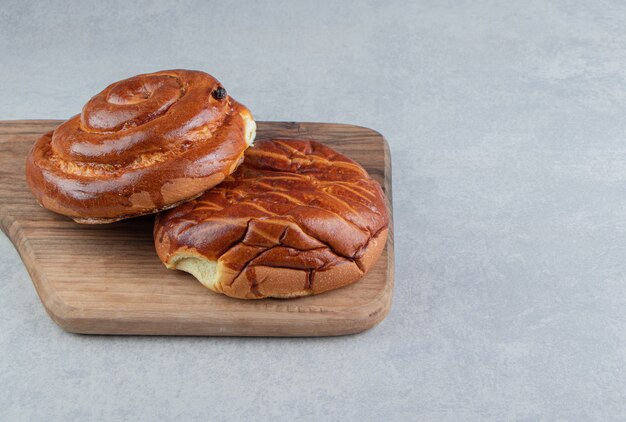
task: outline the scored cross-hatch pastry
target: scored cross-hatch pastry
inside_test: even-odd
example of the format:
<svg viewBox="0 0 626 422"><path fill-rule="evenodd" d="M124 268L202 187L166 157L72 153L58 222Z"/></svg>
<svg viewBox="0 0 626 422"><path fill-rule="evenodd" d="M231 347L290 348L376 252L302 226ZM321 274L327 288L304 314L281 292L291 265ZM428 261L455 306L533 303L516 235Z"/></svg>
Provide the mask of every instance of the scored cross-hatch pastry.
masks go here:
<svg viewBox="0 0 626 422"><path fill-rule="evenodd" d="M158 215L155 223L154 237L157 253L168 268L183 270L192 274L209 289L232 297L254 299L267 297L286 298L316 294L347 285L363 277L374 264L383 251L388 234L389 212L381 187L360 165L330 148L314 141L277 139L260 141L246 151L244 163L221 184L194 200Z"/></svg>
<svg viewBox="0 0 626 422"><path fill-rule="evenodd" d="M45 134L34 144L27 158L26 167L27 182L41 206L70 217L80 223L106 223L167 209L194 198L216 185L235 170L243 158L243 153L254 140L256 126L249 110L230 97L219 81L204 72L183 70L170 70L136 76L110 85L90 100L79 114L66 121L53 131Z"/></svg>

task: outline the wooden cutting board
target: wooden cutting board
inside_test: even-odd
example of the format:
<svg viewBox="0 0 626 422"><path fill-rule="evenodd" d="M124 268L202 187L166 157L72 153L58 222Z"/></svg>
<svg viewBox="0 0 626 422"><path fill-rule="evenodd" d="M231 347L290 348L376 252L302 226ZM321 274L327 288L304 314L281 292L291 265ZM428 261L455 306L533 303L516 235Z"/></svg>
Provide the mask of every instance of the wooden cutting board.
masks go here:
<svg viewBox="0 0 626 422"><path fill-rule="evenodd" d="M287 300L269 299L246 301L231 298L209 291L187 273L166 269L155 254L152 235L153 216L141 217L107 225L80 225L67 218L45 210L38 205L26 185L24 174L25 157L31 145L39 135L57 126L61 121L0 121L0 221L2 229L18 250L44 307L52 319L65 330L76 333L105 334L253 336L320 336L356 333L371 328L386 316L391 306L394 273L393 228L381 258L367 276L355 284L316 296ZM386 141L379 133L369 129L350 125L334 124L282 122L258 122L258 140L272 137L314 139L339 150L358 162L382 185L391 204L391 159Z"/></svg>

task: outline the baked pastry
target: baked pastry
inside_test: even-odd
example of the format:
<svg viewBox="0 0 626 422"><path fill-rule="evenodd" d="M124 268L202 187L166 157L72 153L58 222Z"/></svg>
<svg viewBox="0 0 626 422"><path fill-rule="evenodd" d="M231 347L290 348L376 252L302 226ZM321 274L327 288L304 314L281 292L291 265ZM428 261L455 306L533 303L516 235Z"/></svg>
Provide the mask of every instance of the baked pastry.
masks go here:
<svg viewBox="0 0 626 422"><path fill-rule="evenodd" d="M204 72L184 70L171 70L140 75L114 83L89 100L82 111L36 141L27 158L26 179L41 206L70 217L80 223L108 223L173 207L191 199L219 183L236 169L246 149L254 140L255 124L248 109L231 98L216 79Z"/></svg>
<svg viewBox="0 0 626 422"><path fill-rule="evenodd" d="M156 250L166 267L190 272L207 288L236 298L253 299L268 297L287 298L316 294L355 282L369 270L381 254L386 242L389 218L385 197L379 184L358 164L328 147L314 141L296 140L262 140L246 151L244 163L221 184L192 201L158 215L155 223L154 234Z"/></svg>

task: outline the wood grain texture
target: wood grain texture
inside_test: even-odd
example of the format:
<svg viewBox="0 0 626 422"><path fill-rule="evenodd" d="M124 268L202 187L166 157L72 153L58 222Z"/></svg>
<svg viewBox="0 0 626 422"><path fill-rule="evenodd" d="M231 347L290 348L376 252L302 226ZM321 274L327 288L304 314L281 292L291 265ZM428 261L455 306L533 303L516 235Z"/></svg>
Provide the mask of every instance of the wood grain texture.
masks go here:
<svg viewBox="0 0 626 422"><path fill-rule="evenodd" d="M38 136L58 125L61 121L0 121L0 222L2 228L18 250L47 312L58 325L70 332L96 334L276 336L320 336L356 333L373 327L387 315L391 305L394 275L393 222L386 248L380 259L367 276L355 284L320 295L288 300L266 299L254 301L244 301L213 293L205 288L189 274L165 269L155 253L152 236L153 216L141 217L107 225L80 225L67 218L41 208L27 188L24 176L24 164L27 151ZM391 159L387 143L380 134L367 128L340 124L281 122L259 122L257 139L280 138L315 139L337 149L358 162L383 186L391 207Z"/></svg>

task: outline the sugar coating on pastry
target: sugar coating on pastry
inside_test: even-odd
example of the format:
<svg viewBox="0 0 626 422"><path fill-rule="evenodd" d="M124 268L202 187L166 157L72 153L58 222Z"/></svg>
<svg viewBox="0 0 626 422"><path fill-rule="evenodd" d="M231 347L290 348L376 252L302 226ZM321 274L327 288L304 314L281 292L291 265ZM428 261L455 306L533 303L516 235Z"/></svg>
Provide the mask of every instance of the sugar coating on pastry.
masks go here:
<svg viewBox="0 0 626 422"><path fill-rule="evenodd" d="M353 283L365 275L382 253L388 234L389 212L381 186L360 165L323 144L314 141L275 139L260 141L246 151L244 163L222 183L196 199L158 215L155 223L154 237L157 253L167 268L191 272L205 287L235 298L256 299L268 297L287 298L317 294Z"/></svg>
<svg viewBox="0 0 626 422"><path fill-rule="evenodd" d="M220 82L207 73L187 70L170 70L135 76L112 84L89 100L80 113L37 140L28 155L26 165L27 182L41 205L55 212L68 216L81 223L107 223L170 208L195 197L224 180L241 162L245 149L253 143L256 125L249 110L229 96Z"/></svg>

